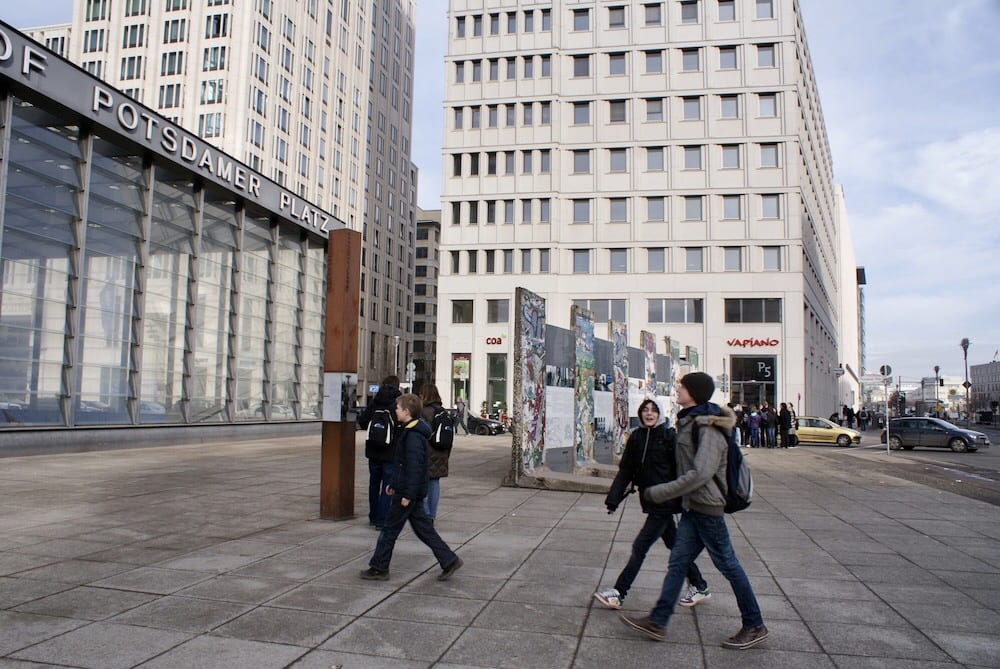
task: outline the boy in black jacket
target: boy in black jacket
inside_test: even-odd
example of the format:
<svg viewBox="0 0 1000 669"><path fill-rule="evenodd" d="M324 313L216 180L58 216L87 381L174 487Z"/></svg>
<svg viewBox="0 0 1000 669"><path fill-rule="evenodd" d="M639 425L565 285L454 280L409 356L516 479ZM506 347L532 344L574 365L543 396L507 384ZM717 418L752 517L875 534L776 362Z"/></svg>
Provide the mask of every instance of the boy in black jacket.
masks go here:
<svg viewBox="0 0 1000 669"><path fill-rule="evenodd" d="M463 565L463 561L451 550L434 529L433 522L424 509L423 500L428 490L428 438L431 433L430 426L420 418L422 407L422 401L415 394L405 394L396 399L395 412L399 428L397 432L393 476L388 492L391 497L389 512L367 570L361 571L361 578L367 580L387 580L389 576L389 567L395 542L407 521L419 539L432 550L443 570L437 580L447 580Z"/></svg>
<svg viewBox="0 0 1000 669"><path fill-rule="evenodd" d="M369 438L365 444L365 453L369 466L369 524L380 530L384 526L390 505L390 496L386 491L393 478L393 457L392 444ZM383 380L377 393L359 417L358 424L362 429L368 428L376 411L385 410L393 413L397 397L401 395L399 378L391 374Z"/></svg>
<svg viewBox="0 0 1000 669"><path fill-rule="evenodd" d="M660 409L652 399L646 399L640 404L638 415L642 426L630 435L620 462L619 471L612 484L605 503L609 513L613 513L617 507L632 491L634 485L641 493L647 487L675 480L677 471L675 455L676 431L660 423ZM608 608L618 609L637 575L649 550L658 539L662 539L668 550L672 548L676 532L673 515L682 511L680 499L675 499L662 503L649 502L640 494L642 509L647 515L646 521L634 541L629 561L618 577L614 587L598 591L592 596ZM711 597L707 583L693 561L687 574L689 589L679 602L682 606L695 606Z"/></svg>

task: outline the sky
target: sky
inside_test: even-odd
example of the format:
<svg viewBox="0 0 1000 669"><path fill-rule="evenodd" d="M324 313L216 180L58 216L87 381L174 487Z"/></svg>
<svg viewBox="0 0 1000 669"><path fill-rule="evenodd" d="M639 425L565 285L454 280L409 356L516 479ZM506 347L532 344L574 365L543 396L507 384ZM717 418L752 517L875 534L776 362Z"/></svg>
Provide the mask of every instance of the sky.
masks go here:
<svg viewBox="0 0 1000 669"><path fill-rule="evenodd" d="M934 375L933 366L940 365L942 376L963 377L962 337L970 338L969 365L990 362L1000 347L1000 52L993 43L1000 31L1000 0L799 0L832 153L836 181L843 186L857 264L866 267L866 365L870 372L888 363L904 382ZM419 205L425 209L439 209L443 126L444 59L447 45L447 0L417 0L412 157L420 170ZM72 0L46 0L33 3L6 3L0 18L19 28L63 22L70 20Z"/></svg>

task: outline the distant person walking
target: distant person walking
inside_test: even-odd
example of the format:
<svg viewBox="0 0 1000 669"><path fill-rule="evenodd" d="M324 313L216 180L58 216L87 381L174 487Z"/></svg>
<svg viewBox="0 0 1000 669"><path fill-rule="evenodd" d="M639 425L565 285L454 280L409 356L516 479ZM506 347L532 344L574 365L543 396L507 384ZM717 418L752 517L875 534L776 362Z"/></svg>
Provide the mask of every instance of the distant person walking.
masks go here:
<svg viewBox="0 0 1000 669"><path fill-rule="evenodd" d="M455 407L457 414L457 426L462 428L466 436L469 435L469 431L467 427L466 418L466 404L463 398L459 398L456 403Z"/></svg>
<svg viewBox="0 0 1000 669"><path fill-rule="evenodd" d="M637 488L641 492L651 486L674 480L677 475L676 452L676 431L662 423L659 407L653 399L645 399L637 410L641 426L630 433L617 473L605 501L609 515ZM646 520L633 542L630 559L617 578L614 587L599 590L592 596L608 608L619 609L640 570L649 549L660 539L669 551L675 542L676 528L673 515L682 511L680 500L676 499L655 503L640 497L640 501ZM687 573L688 591L680 601L681 605L690 607L711 598L707 583L693 561Z"/></svg>

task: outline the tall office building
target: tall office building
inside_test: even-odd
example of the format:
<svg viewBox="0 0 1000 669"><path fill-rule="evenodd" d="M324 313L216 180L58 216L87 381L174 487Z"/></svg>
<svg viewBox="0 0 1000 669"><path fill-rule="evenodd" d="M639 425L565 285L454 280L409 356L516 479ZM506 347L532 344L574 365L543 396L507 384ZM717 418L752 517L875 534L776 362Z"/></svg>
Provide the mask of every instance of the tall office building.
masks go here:
<svg viewBox="0 0 1000 669"><path fill-rule="evenodd" d="M438 383L451 401L468 389L472 406L511 402L513 290L521 285L547 298L547 322L567 327L572 304L587 306L598 320L627 321L632 346L644 329L671 340L698 350L703 371L730 381L724 398L754 403L791 400L803 412L826 415L837 406L841 324L838 191L799 6L796 0L713 0L519 1L451 0L448 13L442 213L442 273L439 292Z"/></svg>
<svg viewBox="0 0 1000 669"><path fill-rule="evenodd" d="M413 388L418 391L425 383L436 384L437 303L438 279L440 272L440 210L417 210L416 250L413 360L414 365Z"/></svg>
<svg viewBox="0 0 1000 669"><path fill-rule="evenodd" d="M359 390L364 391L409 358L417 170L410 160L412 81L414 54L414 4L412 0L296 0L75 0L71 25L37 28L26 32L77 64L311 202L316 203L364 235L363 298L359 337Z"/></svg>

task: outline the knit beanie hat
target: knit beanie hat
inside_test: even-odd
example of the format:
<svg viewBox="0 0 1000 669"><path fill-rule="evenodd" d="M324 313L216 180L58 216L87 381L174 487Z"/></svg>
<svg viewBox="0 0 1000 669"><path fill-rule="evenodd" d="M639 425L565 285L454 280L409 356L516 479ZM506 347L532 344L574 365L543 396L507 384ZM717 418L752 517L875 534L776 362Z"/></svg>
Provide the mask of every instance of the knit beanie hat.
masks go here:
<svg viewBox="0 0 1000 669"><path fill-rule="evenodd" d="M680 379L680 384L684 386L693 400L698 404L704 404L709 402L715 390L715 385L712 377L703 372L693 372L687 374Z"/></svg>

